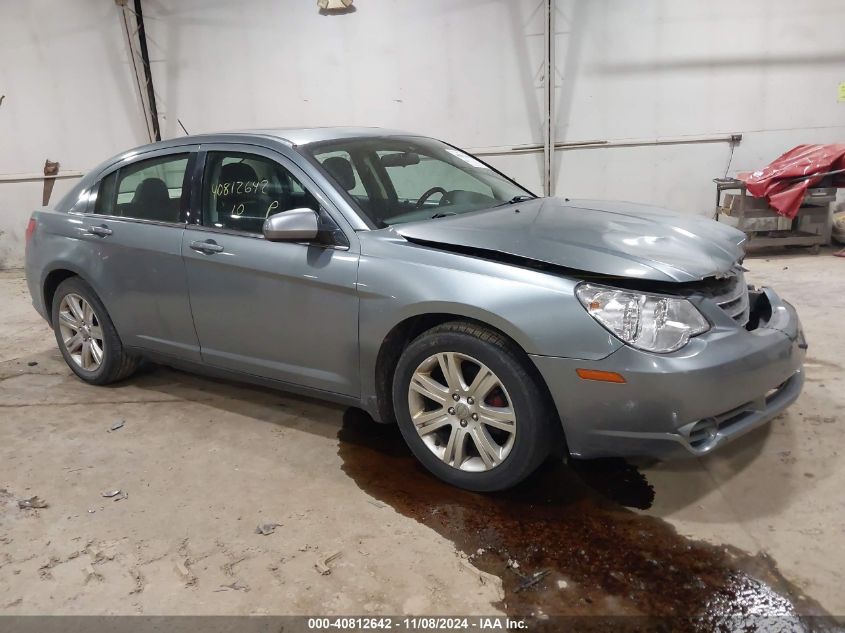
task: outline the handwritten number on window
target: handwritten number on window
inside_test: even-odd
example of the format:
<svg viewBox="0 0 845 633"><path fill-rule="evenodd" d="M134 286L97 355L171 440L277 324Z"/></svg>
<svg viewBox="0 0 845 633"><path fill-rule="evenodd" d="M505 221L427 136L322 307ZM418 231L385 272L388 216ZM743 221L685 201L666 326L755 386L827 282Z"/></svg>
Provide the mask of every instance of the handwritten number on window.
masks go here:
<svg viewBox="0 0 845 633"><path fill-rule="evenodd" d="M267 178L257 181L233 181L218 183L212 190L212 194L216 197L225 197L242 193L265 194L269 183Z"/></svg>

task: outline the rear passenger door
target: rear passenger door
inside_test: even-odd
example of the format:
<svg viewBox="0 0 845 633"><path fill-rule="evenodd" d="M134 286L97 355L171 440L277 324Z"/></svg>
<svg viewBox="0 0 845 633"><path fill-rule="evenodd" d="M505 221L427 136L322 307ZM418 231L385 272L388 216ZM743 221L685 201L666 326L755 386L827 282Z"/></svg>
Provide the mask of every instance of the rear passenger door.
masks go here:
<svg viewBox="0 0 845 633"><path fill-rule="evenodd" d="M187 269L193 317L205 364L340 394L358 396L358 349L357 240L351 230L344 232L339 223L345 221L309 177L291 159L271 150L248 145L220 144L201 147L200 159L203 163L201 182L195 193L199 224L188 224L184 234L182 251ZM321 231L317 242L271 242L264 239L261 228L267 216L305 207L319 211Z"/></svg>
<svg viewBox="0 0 845 633"><path fill-rule="evenodd" d="M96 198L90 202L84 219L82 238L90 244L95 262L90 266L93 285L100 295L125 345L196 361L200 360L199 347L191 317L185 268L181 255L181 246L190 194L190 167L196 159L196 146L160 150L127 159L107 169L96 186Z"/></svg>

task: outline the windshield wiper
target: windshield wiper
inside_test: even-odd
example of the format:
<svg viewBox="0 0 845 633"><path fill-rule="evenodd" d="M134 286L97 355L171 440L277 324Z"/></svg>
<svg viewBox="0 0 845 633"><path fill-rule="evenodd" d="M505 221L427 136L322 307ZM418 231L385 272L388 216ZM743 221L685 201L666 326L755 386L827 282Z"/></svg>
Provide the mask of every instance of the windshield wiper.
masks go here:
<svg viewBox="0 0 845 633"><path fill-rule="evenodd" d="M505 202L503 202L495 206L503 206L517 203L534 199L536 197L529 195L518 195Z"/></svg>
<svg viewBox="0 0 845 633"><path fill-rule="evenodd" d="M444 217L457 215L457 213L455 212L438 212L430 217L430 219L435 219L442 218Z"/></svg>

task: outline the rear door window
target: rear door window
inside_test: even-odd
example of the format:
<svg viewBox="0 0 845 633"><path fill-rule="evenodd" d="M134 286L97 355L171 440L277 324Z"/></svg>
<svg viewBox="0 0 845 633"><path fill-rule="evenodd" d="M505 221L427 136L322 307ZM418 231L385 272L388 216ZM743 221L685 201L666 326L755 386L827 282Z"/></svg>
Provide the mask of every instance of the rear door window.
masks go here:
<svg viewBox="0 0 845 633"><path fill-rule="evenodd" d="M96 214L173 223L179 223L182 198L185 191L185 177L189 158L189 154L175 154L140 161L127 165L108 175L101 181L94 210Z"/></svg>

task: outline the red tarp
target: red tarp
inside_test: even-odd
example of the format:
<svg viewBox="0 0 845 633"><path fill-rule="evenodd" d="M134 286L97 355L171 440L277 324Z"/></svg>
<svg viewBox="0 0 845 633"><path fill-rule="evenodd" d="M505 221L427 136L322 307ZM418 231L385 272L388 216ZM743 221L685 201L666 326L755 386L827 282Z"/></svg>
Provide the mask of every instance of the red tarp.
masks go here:
<svg viewBox="0 0 845 633"><path fill-rule="evenodd" d="M755 197L764 198L780 214L790 218L795 217L803 201L807 189L818 185L824 176L819 175L796 181L799 178L813 174L823 174L837 170L845 169L845 144L833 144L829 145L800 145L785 153L763 169L739 177L746 182L748 192ZM845 187L845 174L839 174L829 186Z"/></svg>

